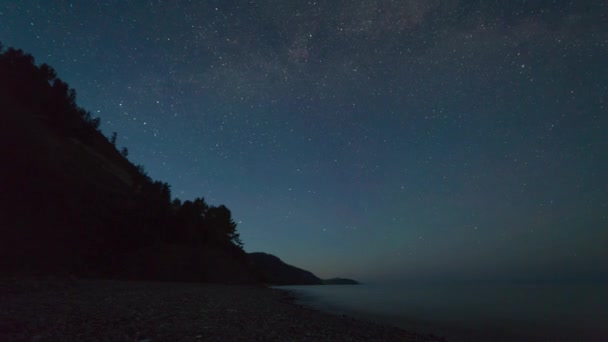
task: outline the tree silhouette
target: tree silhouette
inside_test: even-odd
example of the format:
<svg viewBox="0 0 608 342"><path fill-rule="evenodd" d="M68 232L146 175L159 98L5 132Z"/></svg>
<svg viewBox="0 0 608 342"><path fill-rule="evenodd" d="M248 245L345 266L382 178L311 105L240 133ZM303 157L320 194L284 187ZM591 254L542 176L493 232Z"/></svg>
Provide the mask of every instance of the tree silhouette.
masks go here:
<svg viewBox="0 0 608 342"><path fill-rule="evenodd" d="M40 115L57 130L75 136L82 136L87 134L82 131L91 128L98 131L100 119L94 117L87 111L77 106L76 101L76 91L72 89L64 82L58 78L54 69L45 63L37 68L33 57L19 49L9 48L0 54L0 91L2 96L10 98L13 104L36 115Z"/></svg>
<svg viewBox="0 0 608 342"><path fill-rule="evenodd" d="M117 132L113 132L111 136L110 141L112 145L116 146L117 138Z"/></svg>
<svg viewBox="0 0 608 342"><path fill-rule="evenodd" d="M127 147L123 147L121 150L122 157L123 155L126 158L128 155L129 154L128 149Z"/></svg>
<svg viewBox="0 0 608 342"><path fill-rule="evenodd" d="M204 220L209 208L204 199L205 198L197 198L193 201L184 201L176 210L176 216L181 228L181 235L185 242L192 244L197 244L204 243L209 241L209 235ZM173 201L174 206L179 204L175 201Z"/></svg>
<svg viewBox="0 0 608 342"><path fill-rule="evenodd" d="M217 207L212 206L208 210L205 219L206 224L209 226L210 232L213 239L221 243L231 243L241 248L243 245L240 239L240 235L236 232L237 225L231 217L231 212L225 205L221 205Z"/></svg>

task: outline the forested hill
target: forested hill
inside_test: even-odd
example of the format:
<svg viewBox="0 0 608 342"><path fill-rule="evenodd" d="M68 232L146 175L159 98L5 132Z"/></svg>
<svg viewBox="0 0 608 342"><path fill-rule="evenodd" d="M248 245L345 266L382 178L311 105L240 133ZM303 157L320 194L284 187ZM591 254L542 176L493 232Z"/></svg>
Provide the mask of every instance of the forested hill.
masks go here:
<svg viewBox="0 0 608 342"><path fill-rule="evenodd" d="M172 200L169 184L148 178L142 166L133 165L127 158L127 148L118 148L115 133L109 139L99 131L100 119L92 117L90 113L76 104L76 92L58 78L54 70L46 64L36 65L32 56L16 49L0 49L0 188L0 271L4 274L68 274L125 278L235 282L252 282L258 280L249 265L229 209L222 205L212 207L201 198L191 201Z"/></svg>

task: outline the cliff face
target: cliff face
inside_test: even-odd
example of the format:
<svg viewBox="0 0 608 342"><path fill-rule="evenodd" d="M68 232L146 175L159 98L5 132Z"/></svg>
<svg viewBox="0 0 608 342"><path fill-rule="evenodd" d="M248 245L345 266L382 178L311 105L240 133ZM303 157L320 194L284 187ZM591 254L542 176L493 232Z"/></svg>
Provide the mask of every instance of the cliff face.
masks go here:
<svg viewBox="0 0 608 342"><path fill-rule="evenodd" d="M248 254L252 266L263 282L275 285L319 285L323 284L321 279L317 277L311 272L286 264L277 257L266 253L257 252Z"/></svg>
<svg viewBox="0 0 608 342"><path fill-rule="evenodd" d="M60 271L73 272L105 254L111 254L110 250L99 250L97 246L104 245L110 229L128 229L122 222L135 203L134 177L118 153L114 157L105 151L102 144L85 145L79 138L60 135L27 108L15 106L6 106L5 102L0 113L0 162L3 166L1 173L2 195L2 258L3 268L31 269L31 271L50 272Z"/></svg>

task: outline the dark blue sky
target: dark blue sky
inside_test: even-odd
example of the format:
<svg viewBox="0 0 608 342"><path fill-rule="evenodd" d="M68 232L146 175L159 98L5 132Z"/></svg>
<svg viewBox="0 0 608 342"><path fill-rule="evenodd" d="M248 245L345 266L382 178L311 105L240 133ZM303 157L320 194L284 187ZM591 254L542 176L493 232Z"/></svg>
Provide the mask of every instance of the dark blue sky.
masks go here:
<svg viewBox="0 0 608 342"><path fill-rule="evenodd" d="M226 204L232 211L247 251L267 251L323 277L348 276L364 280L376 278L555 279L584 279L606 275L608 245L608 5L602 1L477 1L439 0L287 1L0 1L0 42L23 49L56 68L59 76L77 90L79 104L102 118L103 133L118 132L118 145L128 147L131 161L144 165L151 177L170 183L174 195L185 200L203 195L211 204Z"/></svg>

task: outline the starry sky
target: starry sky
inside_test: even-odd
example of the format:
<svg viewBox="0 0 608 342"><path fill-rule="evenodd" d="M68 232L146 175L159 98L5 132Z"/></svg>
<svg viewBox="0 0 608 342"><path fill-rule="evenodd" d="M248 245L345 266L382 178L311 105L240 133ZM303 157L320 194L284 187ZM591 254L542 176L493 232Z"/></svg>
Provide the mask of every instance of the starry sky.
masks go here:
<svg viewBox="0 0 608 342"><path fill-rule="evenodd" d="M164 1L22 1L0 0L0 42L31 52L39 63L47 62L77 91L79 104L102 119L101 129L106 136L118 131L118 147L128 146L130 160L145 167L150 177L171 183L173 195L185 201L202 195L210 204L225 204L231 209L247 251L266 251L322 277L345 276L362 280L455 279L548 279L571 280L606 278L608 259L608 2L600 1L335 0L319 1L270 0Z"/></svg>

